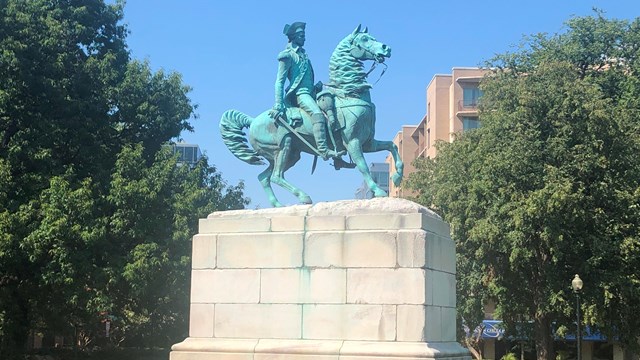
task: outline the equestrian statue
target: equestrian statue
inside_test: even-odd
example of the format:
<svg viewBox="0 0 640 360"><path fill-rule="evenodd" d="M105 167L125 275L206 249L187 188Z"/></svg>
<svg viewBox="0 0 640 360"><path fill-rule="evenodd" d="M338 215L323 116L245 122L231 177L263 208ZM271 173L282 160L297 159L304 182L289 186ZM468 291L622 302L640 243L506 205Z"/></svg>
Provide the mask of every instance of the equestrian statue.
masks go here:
<svg viewBox="0 0 640 360"><path fill-rule="evenodd" d="M303 152L315 155L314 170L318 156L325 160L333 159L335 169L357 167L375 197L383 197L388 195L372 178L363 153L386 150L392 154L396 172L390 177L394 184L399 187L403 174L403 164L396 145L391 141L382 141L375 139L375 107L370 96L371 85L366 82L367 77L376 64L382 64L391 54L391 48L378 41L359 26L339 43L329 61L329 84L314 83L313 68L304 48L306 23L296 22L285 26L283 32L288 38L287 47L278 56L278 70L275 86L275 102L274 107L253 118L237 110L227 110L220 119L220 131L224 143L237 158L253 165L260 165L267 161L269 166L257 176L272 205L276 207L282 206L274 194L271 183L275 183L293 194L301 203L308 204L312 202L309 195L284 179L284 172L297 163ZM373 61L372 69L366 72L364 68L364 61ZM352 163L341 159L344 154L349 154ZM244 130L249 128L248 141Z"/></svg>

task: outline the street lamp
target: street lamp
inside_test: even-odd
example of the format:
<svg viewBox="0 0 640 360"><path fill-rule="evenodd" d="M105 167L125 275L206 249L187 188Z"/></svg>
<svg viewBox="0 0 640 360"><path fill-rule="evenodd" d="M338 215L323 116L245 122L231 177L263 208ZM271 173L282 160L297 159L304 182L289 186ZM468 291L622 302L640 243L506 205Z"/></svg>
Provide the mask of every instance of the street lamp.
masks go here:
<svg viewBox="0 0 640 360"><path fill-rule="evenodd" d="M583 286L583 282L580 278L577 273L571 283L571 286L575 294L576 298L576 313L577 331L576 335L577 343L577 360L581 360L581 332L580 309L580 293Z"/></svg>

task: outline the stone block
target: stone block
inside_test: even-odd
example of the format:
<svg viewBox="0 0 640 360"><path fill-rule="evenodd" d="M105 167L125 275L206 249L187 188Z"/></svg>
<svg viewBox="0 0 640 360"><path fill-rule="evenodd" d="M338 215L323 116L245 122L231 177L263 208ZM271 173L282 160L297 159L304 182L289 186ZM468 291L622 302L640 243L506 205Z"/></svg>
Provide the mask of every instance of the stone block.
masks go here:
<svg viewBox="0 0 640 360"><path fill-rule="evenodd" d="M190 309L189 336L197 338L209 338L213 337L214 321L214 304L195 304L191 303Z"/></svg>
<svg viewBox="0 0 640 360"><path fill-rule="evenodd" d="M344 231L346 227L345 220L345 216L340 216L337 215L333 216L307 216L306 221L306 231Z"/></svg>
<svg viewBox="0 0 640 360"><path fill-rule="evenodd" d="M302 266L303 248L303 232L282 232L280 233L240 234L220 234L218 237L217 267L222 269L227 268L293 268Z"/></svg>
<svg viewBox="0 0 640 360"><path fill-rule="evenodd" d="M425 305L433 305L433 295L434 289L433 285L435 270L426 269L425 272L425 279L426 277L425 286Z"/></svg>
<svg viewBox="0 0 640 360"><path fill-rule="evenodd" d="M393 341L395 339L396 307L383 305L357 305L303 305L303 339L351 340Z"/></svg>
<svg viewBox="0 0 640 360"><path fill-rule="evenodd" d="M171 359L190 360L244 359L241 355L250 355L252 359L301 359L308 360L331 359L370 360L419 360L432 359L455 360L471 360L468 351L455 342L444 342L430 343L420 342L368 341L287 340L269 339L218 339L189 338L172 347Z"/></svg>
<svg viewBox="0 0 640 360"><path fill-rule="evenodd" d="M347 216L346 221L346 230L382 230L415 229L422 229L426 226L433 226L435 231L440 231L440 228L435 228L437 223L433 221L425 219L425 217L433 218L428 215L420 213L407 214L401 213L384 213L380 214L360 214Z"/></svg>
<svg viewBox="0 0 640 360"><path fill-rule="evenodd" d="M343 267L343 252L344 232L314 232L316 231L306 233L305 242L304 264L309 267Z"/></svg>
<svg viewBox="0 0 640 360"><path fill-rule="evenodd" d="M443 241L441 236L436 235L432 233L428 233L426 237L426 252L425 267L437 271L442 271L442 266L445 261L448 261L448 259L441 259L442 253L441 246Z"/></svg>
<svg viewBox="0 0 640 360"><path fill-rule="evenodd" d="M209 214L207 218L212 219L220 218L227 219L256 218L270 218L280 216L305 216L313 205L304 204L273 208L251 209L217 211Z"/></svg>
<svg viewBox="0 0 640 360"><path fill-rule="evenodd" d="M429 282L430 291L427 291L432 294L432 304L436 306L451 307L456 307L456 297L455 293L456 289L456 280L454 274L438 271L432 271L433 280Z"/></svg>
<svg viewBox="0 0 640 360"><path fill-rule="evenodd" d="M271 219L266 217L242 217L240 218L215 218L199 219L199 234L228 233L240 233L247 232L249 229L253 232L266 232L271 230Z"/></svg>
<svg viewBox="0 0 640 360"><path fill-rule="evenodd" d="M442 307L441 310L441 316L442 318L441 323L441 327L442 341L456 341L456 307Z"/></svg>
<svg viewBox="0 0 640 360"><path fill-rule="evenodd" d="M197 338L189 337L182 342L175 344L171 347L171 350L176 351L199 352L237 353L252 353L258 343L258 339L234 339L212 338Z"/></svg>
<svg viewBox="0 0 640 360"><path fill-rule="evenodd" d="M343 341L313 340L283 340L261 339L255 349L256 354L255 359L270 360L295 360L299 359L310 360L338 360L340 348Z"/></svg>
<svg viewBox="0 0 640 360"><path fill-rule="evenodd" d="M216 261L217 235L194 235L192 242L192 269L214 269L216 266Z"/></svg>
<svg viewBox="0 0 640 360"><path fill-rule="evenodd" d="M172 351L170 354L170 360L254 360L254 354L250 352L244 353L236 353L226 352L222 353L214 352L187 352L179 351L181 352Z"/></svg>
<svg viewBox="0 0 640 360"><path fill-rule="evenodd" d="M404 214L359 214L357 215L351 215L346 217L346 230L395 230L403 228L404 218Z"/></svg>
<svg viewBox="0 0 640 360"><path fill-rule="evenodd" d="M305 240L305 265L312 267L395 267L397 254L395 233L388 231L350 231L345 233L335 232L309 232Z"/></svg>
<svg viewBox="0 0 640 360"><path fill-rule="evenodd" d="M451 273L455 273L455 264L456 260L455 253L455 244L449 237L444 237L429 233L427 236L426 247L426 267L432 269Z"/></svg>
<svg viewBox="0 0 640 360"><path fill-rule="evenodd" d="M307 303L344 303L346 300L346 269L318 269L301 268L297 269L265 269L261 270L261 288L260 303L292 303L296 304Z"/></svg>
<svg viewBox="0 0 640 360"><path fill-rule="evenodd" d="M271 218L271 231L276 232L288 232L305 231L305 216L278 216Z"/></svg>
<svg viewBox="0 0 640 360"><path fill-rule="evenodd" d="M339 360L340 356L337 354L332 355L328 354L292 354L270 353L256 353L252 360Z"/></svg>
<svg viewBox="0 0 640 360"><path fill-rule="evenodd" d="M446 259L442 265L442 270L451 274L456 274L456 249L455 242L448 238L443 238L442 247L441 249L442 253L442 259Z"/></svg>
<svg viewBox="0 0 640 360"><path fill-rule="evenodd" d="M218 270L192 270L191 303L258 303L260 293L260 271L257 269L228 269Z"/></svg>
<svg viewBox="0 0 640 360"><path fill-rule="evenodd" d="M446 238L450 238L450 227L448 223L432 215L422 214L422 227L425 231L430 232L436 235L442 236Z"/></svg>
<svg viewBox="0 0 640 360"><path fill-rule="evenodd" d="M442 314L441 307L433 306L425 306L425 341L430 342L439 342L443 340L442 333Z"/></svg>
<svg viewBox="0 0 640 360"><path fill-rule="evenodd" d="M204 338L197 338L189 337L182 342L172 346L172 351L170 354L170 360L211 360L215 359L236 360L253 360L253 350L258 343L258 339L226 339Z"/></svg>
<svg viewBox="0 0 640 360"><path fill-rule="evenodd" d="M388 355L386 356L381 356L359 355L341 355L339 359L342 360L364 360L362 359L371 360L433 360L433 358L415 357L409 357L401 355L399 356Z"/></svg>
<svg viewBox="0 0 640 360"><path fill-rule="evenodd" d="M346 359L361 360L365 359L386 360L414 360L436 359L459 360L471 360L468 351L455 342L441 342L437 343L413 342L375 342L353 341L345 341L342 346L340 359Z"/></svg>
<svg viewBox="0 0 640 360"><path fill-rule="evenodd" d="M425 341L425 323L426 317L425 310L425 306L421 305L397 305L397 341L410 342L418 342Z"/></svg>
<svg viewBox="0 0 640 360"><path fill-rule="evenodd" d="M400 230L397 235L398 259L398 266L410 268L420 268L425 267L426 262L425 258L426 252L427 233L421 229L415 230Z"/></svg>
<svg viewBox="0 0 640 360"><path fill-rule="evenodd" d="M354 304L425 304L425 270L418 268L381 269L369 268L364 268L360 269L347 269L347 303Z"/></svg>
<svg viewBox="0 0 640 360"><path fill-rule="evenodd" d="M215 321L214 336L224 338L241 338L258 339L262 338L281 339L300 339L302 334L301 323L302 325L302 305L286 304L217 304L215 308Z"/></svg>

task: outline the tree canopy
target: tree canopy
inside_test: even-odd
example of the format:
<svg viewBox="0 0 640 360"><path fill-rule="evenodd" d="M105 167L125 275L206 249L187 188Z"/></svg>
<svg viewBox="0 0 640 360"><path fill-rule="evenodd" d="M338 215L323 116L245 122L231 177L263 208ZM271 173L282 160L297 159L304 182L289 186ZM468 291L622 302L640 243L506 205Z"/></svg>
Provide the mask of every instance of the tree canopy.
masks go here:
<svg viewBox="0 0 640 360"><path fill-rule="evenodd" d="M243 183L229 187L205 156L193 167L180 165L165 144L190 129L195 108L188 96L190 88L183 84L179 74L151 70L149 63L131 60L126 43L127 29L121 24L124 3L107 4L101 0L0 0L0 182L0 358L13 359L23 352L30 332L53 332L57 334L77 336L78 341L90 342L104 326L101 321L112 322L111 340L116 343L135 340L140 345L168 344L185 335L187 319L191 236L197 231L197 219L215 210L243 208L248 202L243 193Z"/></svg>
<svg viewBox="0 0 640 360"><path fill-rule="evenodd" d="M468 324L478 324L482 318L484 303L496 302L496 314L513 333L519 329L518 323L531 321L538 359L553 359L553 334L575 333L573 297L570 286L574 273L584 280L582 315L583 322L628 346L636 346L640 330L640 318L632 315L640 305L640 184L640 18L633 21L608 19L598 10L594 16L576 17L567 21L566 32L554 35L540 34L527 37L516 51L497 56L487 64L491 72L481 83L484 93L480 106L481 128L458 134L453 142L439 144L437 158L417 160L418 171L409 177L408 185L418 192L417 200L436 209L451 225L458 252L458 311Z"/></svg>

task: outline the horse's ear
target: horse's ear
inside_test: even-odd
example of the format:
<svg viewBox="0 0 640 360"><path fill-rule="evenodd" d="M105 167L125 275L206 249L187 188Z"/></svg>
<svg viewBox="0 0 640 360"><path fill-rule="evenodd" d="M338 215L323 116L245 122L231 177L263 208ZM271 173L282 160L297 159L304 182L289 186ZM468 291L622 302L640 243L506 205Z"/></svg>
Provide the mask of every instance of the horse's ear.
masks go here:
<svg viewBox="0 0 640 360"><path fill-rule="evenodd" d="M364 27L366 28L361 32L365 33L368 33L368 27Z"/></svg>
<svg viewBox="0 0 640 360"><path fill-rule="evenodd" d="M353 31L352 35L355 35L359 33L361 29L361 24L359 24L357 28Z"/></svg>

